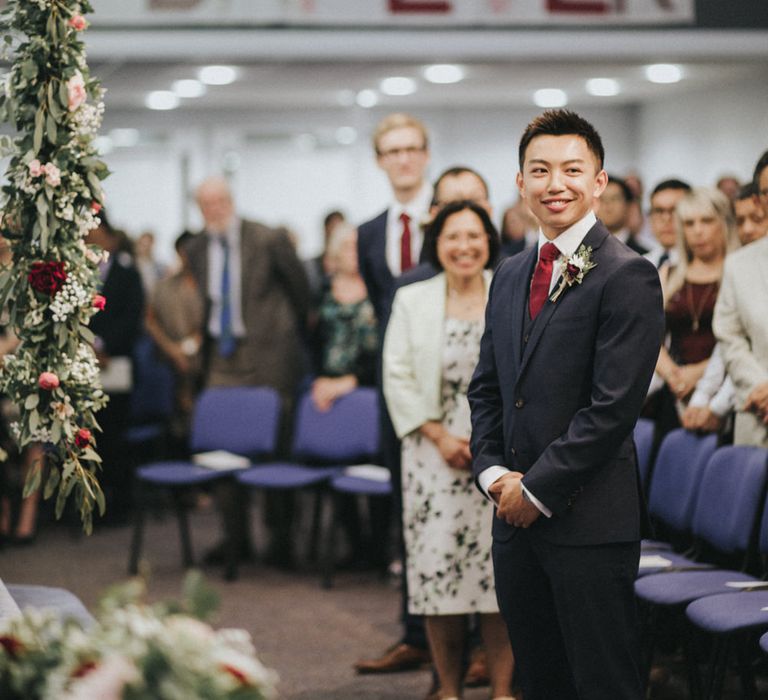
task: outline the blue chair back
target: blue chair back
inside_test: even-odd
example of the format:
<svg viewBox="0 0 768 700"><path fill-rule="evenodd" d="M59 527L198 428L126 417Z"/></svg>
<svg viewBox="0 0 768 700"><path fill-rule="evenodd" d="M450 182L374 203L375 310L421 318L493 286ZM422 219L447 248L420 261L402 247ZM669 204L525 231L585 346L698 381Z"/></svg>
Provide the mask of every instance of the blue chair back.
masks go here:
<svg viewBox="0 0 768 700"><path fill-rule="evenodd" d="M294 457L300 461L345 464L371 459L379 450L379 402L376 390L371 388L359 388L336 400L330 410L322 412L316 408L309 393L301 397L297 410L293 447Z"/></svg>
<svg viewBox="0 0 768 700"><path fill-rule="evenodd" d="M159 358L155 343L149 335L142 335L135 343L133 353L133 368L134 380L131 395L131 423L137 425L169 418L174 410L175 377L171 366Z"/></svg>
<svg viewBox="0 0 768 700"><path fill-rule="evenodd" d="M662 442L654 467L654 473L650 487L648 509L651 516L678 532L685 532L690 529L692 518L702 474L706 465L716 448L716 435L701 436L679 428L669 433Z"/></svg>
<svg viewBox="0 0 768 700"><path fill-rule="evenodd" d="M722 552L729 553L747 550L758 514L758 508L762 506L765 496L767 465L766 451L760 448L744 446L726 446L717 450L711 458L705 469L697 499L693 521L693 531L695 535Z"/></svg>
<svg viewBox="0 0 768 700"><path fill-rule="evenodd" d="M191 429L190 446L192 452L223 450L246 456L264 455L274 452L277 440L280 412L280 401L278 393L271 387L217 387L205 390L199 396L195 405Z"/></svg>
<svg viewBox="0 0 768 700"><path fill-rule="evenodd" d="M651 468L651 455L653 447L654 431L654 423L651 419L639 418L634 429L634 439L636 447L638 460L638 467L641 483L644 489L647 489Z"/></svg>

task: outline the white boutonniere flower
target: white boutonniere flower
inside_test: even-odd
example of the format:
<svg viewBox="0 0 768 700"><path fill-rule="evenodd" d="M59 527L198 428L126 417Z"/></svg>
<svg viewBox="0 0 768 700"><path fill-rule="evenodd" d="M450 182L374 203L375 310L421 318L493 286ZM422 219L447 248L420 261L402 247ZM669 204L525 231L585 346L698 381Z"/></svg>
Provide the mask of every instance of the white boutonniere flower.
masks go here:
<svg viewBox="0 0 768 700"><path fill-rule="evenodd" d="M598 265L592 261L592 248L581 245L577 252L569 257L562 255L558 261L562 269L560 282L549 298L554 303L567 288L575 284L581 284L584 278L589 271Z"/></svg>

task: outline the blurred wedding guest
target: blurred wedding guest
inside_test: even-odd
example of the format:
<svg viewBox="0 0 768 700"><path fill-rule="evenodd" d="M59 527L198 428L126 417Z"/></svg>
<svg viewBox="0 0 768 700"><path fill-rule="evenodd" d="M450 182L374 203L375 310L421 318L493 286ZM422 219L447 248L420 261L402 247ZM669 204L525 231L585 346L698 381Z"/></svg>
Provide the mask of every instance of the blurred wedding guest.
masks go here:
<svg viewBox="0 0 768 700"><path fill-rule="evenodd" d="M768 213L764 211L759 200L758 189L754 183L750 182L742 187L733 203L737 230L741 244L745 246L765 236L768 231Z"/></svg>
<svg viewBox="0 0 768 700"><path fill-rule="evenodd" d="M175 412L171 427L173 436L178 443L184 443L188 434L191 415L199 384L201 369L201 349L203 336L204 310L203 300L195 278L191 271L185 246L193 237L192 233L185 231L174 241L178 260L178 268L176 272L158 281L147 308L145 327L163 355L173 367L175 375Z"/></svg>
<svg viewBox="0 0 768 700"><path fill-rule="evenodd" d="M739 181L735 176L728 174L720 176L716 183L716 188L722 192L732 203L737 198L741 185Z"/></svg>
<svg viewBox="0 0 768 700"><path fill-rule="evenodd" d="M675 211L678 203L691 188L689 184L679 179L667 179L657 184L651 192L649 218L651 229L657 244L645 255L659 270L668 262L673 266L677 264L676 251L676 245L677 235L676 230Z"/></svg>
<svg viewBox="0 0 768 700"><path fill-rule="evenodd" d="M502 217L501 236L501 248L500 252L503 257L509 257L535 244L538 226L529 209L521 198L514 205L506 209Z"/></svg>
<svg viewBox="0 0 768 700"><path fill-rule="evenodd" d="M29 470L38 462L42 462L44 455L42 447L39 443L28 444L20 453L10 430L10 423L18 419L18 409L7 399L0 394L0 451L4 453L4 458L0 460L0 546L6 542L18 545L32 544L37 532L37 518L40 489L23 499L24 484ZM4 309L0 313L0 369L5 355L14 352L20 342L10 326ZM12 252L8 241L0 236L0 267L12 265Z"/></svg>
<svg viewBox="0 0 768 700"><path fill-rule="evenodd" d="M201 182L196 191L196 200L204 222L204 229L186 245L190 269L204 297L203 377L205 386L271 386L280 393L283 410L279 450L283 455L289 450L291 417L295 391L304 369L301 343L309 304L309 290L305 271L285 231L238 217L229 184L223 177L211 177ZM246 496L240 490L223 485L218 493L219 503L225 518L225 530L238 540L237 548L242 559L251 557L250 534ZM272 543L270 556L278 560L290 556L290 541L279 541L282 528ZM221 545L207 555L208 562L223 561L226 547Z"/></svg>
<svg viewBox="0 0 768 700"><path fill-rule="evenodd" d="M155 258L154 248L155 242L155 235L150 231L145 231L137 237L133 245L135 263L138 271L141 277L146 297L149 298L152 294L157 283L165 275L165 266L158 262Z"/></svg>
<svg viewBox="0 0 768 700"><path fill-rule="evenodd" d="M627 219L627 226L636 242L647 249L651 249L655 245L655 240L651 230L650 224L643 211L644 186L640 175L634 171L630 171L623 176L624 181L632 193L633 199L629 206L629 211Z"/></svg>
<svg viewBox="0 0 768 700"><path fill-rule="evenodd" d="M622 242L641 256L649 251L637 241L628 226L629 220L630 206L635 200L633 192L621 178L609 175L608 185L599 199L599 208L597 215L609 231Z"/></svg>
<svg viewBox="0 0 768 700"><path fill-rule="evenodd" d="M320 254L304 262L308 278L313 308L317 308L327 289L330 281L330 277L326 255L331 234L336 226L347 221L344 213L338 210L333 210L326 214L323 221L323 248Z"/></svg>
<svg viewBox="0 0 768 700"><path fill-rule="evenodd" d="M426 176L430 157L428 132L425 125L415 117L402 113L393 113L383 118L374 129L372 142L377 164L386 176L391 190L387 206L382 213L358 227L358 260L360 272L363 279L381 331L386 327L396 279L416 266L420 259L423 239L422 222L427 217L433 192ZM380 656L363 659L354 665L357 673L376 673L400 671L417 667L429 660L423 623L419 617L405 613L403 637ZM399 511L400 457L399 446L382 398L381 446L384 464L390 470L395 498L394 508L396 516ZM408 597L404 586L401 594L404 600Z"/></svg>
<svg viewBox="0 0 768 700"><path fill-rule="evenodd" d="M141 332L144 312L144 294L140 276L130 255L121 249L124 239L120 232L111 227L103 208L99 215L102 223L88 233L86 243L98 246L108 253L108 258L100 263L101 293L106 299L106 307L90 319L90 328L95 336L94 348L101 368L101 381L110 401L96 417L102 429L98 444L104 467L102 477L107 505L105 520L117 523L125 521L130 512L132 479L129 456L123 441L123 435L130 419L130 397L133 384L133 372L132 357L134 346Z"/></svg>
<svg viewBox="0 0 768 700"><path fill-rule="evenodd" d="M665 384L657 419L657 433L660 437L679 425L679 418L699 380L703 375L716 342L712 327L712 318L721 282L724 263L727 253L739 246L729 200L717 189L695 188L679 201L676 210L678 261L674 268L668 265L661 270L669 345L661 349L656 371Z"/></svg>
<svg viewBox="0 0 768 700"><path fill-rule="evenodd" d="M328 410L336 399L349 393L359 386L374 386L376 382L376 367L379 344L376 320L364 283L359 274L357 259L357 230L349 223L340 223L334 228L328 243L326 255L330 277L330 283L319 308L318 335L318 377L313 381L311 391L314 402L320 411Z"/></svg>
<svg viewBox="0 0 768 700"><path fill-rule="evenodd" d="M720 344L717 343L707 363L706 368L680 418L681 426L689 430L704 433L717 432L722 434L721 443L732 442L731 419L735 403L735 389L732 381L727 374Z"/></svg>
<svg viewBox="0 0 768 700"><path fill-rule="evenodd" d="M440 686L438 698L453 698L461 695L462 663L467 613L480 613L483 636L487 651L493 698L510 697L513 656L496 601L490 553L492 506L474 487L469 447L470 417L466 391L478 358L490 273L498 253L498 236L485 209L469 201L447 204L437 215L426 233L425 256L442 272L431 279L403 287L396 292L384 344L384 392L397 435L402 439L402 466L403 526L407 551L408 603L410 612L425 615L429 643Z"/></svg>
<svg viewBox="0 0 768 700"><path fill-rule="evenodd" d="M727 370L736 388L736 410L734 444L768 446L768 315L765 311L768 306L768 278L765 273L768 268L768 235L763 237L729 256L725 266L722 290L715 309L714 330L721 344ZM756 203L762 210L763 216L768 216L768 150L761 157L755 169L753 184L757 192Z"/></svg>

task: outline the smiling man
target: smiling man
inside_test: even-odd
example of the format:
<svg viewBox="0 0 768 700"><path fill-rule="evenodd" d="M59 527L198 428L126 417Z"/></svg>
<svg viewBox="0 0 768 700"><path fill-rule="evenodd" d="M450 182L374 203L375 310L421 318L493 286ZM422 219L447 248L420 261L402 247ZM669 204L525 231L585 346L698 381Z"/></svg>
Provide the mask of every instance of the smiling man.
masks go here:
<svg viewBox="0 0 768 700"><path fill-rule="evenodd" d="M632 432L648 387L663 336L662 295L655 266L624 246L594 217L593 206L607 184L601 138L590 123L569 110L553 110L540 115L526 128L519 146L518 190L540 223L538 247L506 260L498 269L491 287L479 362L469 390L473 429L471 444L474 471L481 490L498 505L493 525L493 553L496 587L501 611L507 623L525 700L639 700L643 697L633 585L637 571L643 515Z"/></svg>

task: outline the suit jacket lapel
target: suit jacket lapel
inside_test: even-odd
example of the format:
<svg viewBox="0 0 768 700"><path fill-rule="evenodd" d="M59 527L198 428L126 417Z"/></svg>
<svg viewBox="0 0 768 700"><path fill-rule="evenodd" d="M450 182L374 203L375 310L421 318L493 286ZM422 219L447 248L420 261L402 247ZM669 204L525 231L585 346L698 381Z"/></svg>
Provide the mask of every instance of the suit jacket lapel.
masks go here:
<svg viewBox="0 0 768 700"><path fill-rule="evenodd" d="M564 291L557 301L553 302L548 298L533 324L530 337L525 345L517 376L519 380L523 373L529 360L540 340L546 327L558 309L565 295L573 293L574 289ZM589 231L581 244L592 248L594 254L609 234L598 221ZM558 281L552 289L557 289Z"/></svg>
<svg viewBox="0 0 768 700"><path fill-rule="evenodd" d="M515 281L511 305L512 313L511 331L512 335L512 350L516 368L521 366L521 340L526 319L526 308L528 301L528 288L538 257L538 249L535 245L526 253L521 253L520 271Z"/></svg>

